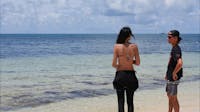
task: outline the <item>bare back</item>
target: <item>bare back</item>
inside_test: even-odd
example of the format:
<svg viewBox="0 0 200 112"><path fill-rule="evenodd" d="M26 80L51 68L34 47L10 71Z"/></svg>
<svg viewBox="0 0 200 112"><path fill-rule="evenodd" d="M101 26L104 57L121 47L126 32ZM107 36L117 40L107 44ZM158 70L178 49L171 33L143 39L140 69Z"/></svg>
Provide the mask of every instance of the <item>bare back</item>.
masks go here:
<svg viewBox="0 0 200 112"><path fill-rule="evenodd" d="M117 71L124 70L134 70L133 63L133 59L134 61L139 54L138 51L136 44L130 44L126 45L122 44L115 44L114 49L114 55L113 62L114 66L116 63L117 68L116 66Z"/></svg>

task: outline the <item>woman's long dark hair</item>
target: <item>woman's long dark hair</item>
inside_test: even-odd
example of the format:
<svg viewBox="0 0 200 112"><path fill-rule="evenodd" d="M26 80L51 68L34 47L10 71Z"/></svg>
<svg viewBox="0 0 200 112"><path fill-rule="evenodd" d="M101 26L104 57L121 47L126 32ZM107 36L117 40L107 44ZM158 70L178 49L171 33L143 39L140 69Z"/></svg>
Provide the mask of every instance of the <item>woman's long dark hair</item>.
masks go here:
<svg viewBox="0 0 200 112"><path fill-rule="evenodd" d="M130 27L123 27L120 31L118 35L118 37L116 41L117 44L124 44L126 40L129 36L133 36L134 38L134 35L133 35L131 30Z"/></svg>

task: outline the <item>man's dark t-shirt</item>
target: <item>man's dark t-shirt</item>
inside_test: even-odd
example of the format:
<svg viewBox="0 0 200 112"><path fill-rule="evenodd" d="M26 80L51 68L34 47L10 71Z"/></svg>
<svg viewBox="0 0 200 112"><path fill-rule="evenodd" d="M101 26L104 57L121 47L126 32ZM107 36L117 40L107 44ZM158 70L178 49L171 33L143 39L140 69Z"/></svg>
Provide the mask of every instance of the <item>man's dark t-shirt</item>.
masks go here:
<svg viewBox="0 0 200 112"><path fill-rule="evenodd" d="M181 48L177 45L178 46L174 46L171 51L171 57L169 62L167 71L166 76L167 74L167 80L171 81L175 81L173 79L173 75L172 75L175 68L177 64L178 59L181 58L182 58ZM183 72L183 69L182 68L178 71L177 75L178 77L178 81L183 75L182 76Z"/></svg>

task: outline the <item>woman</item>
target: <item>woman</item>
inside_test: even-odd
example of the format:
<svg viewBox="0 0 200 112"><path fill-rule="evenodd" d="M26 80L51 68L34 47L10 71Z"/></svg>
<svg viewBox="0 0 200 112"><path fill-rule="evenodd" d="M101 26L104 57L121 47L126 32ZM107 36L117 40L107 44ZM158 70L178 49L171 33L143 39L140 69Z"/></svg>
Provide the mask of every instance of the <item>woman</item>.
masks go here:
<svg viewBox="0 0 200 112"><path fill-rule="evenodd" d="M167 81L167 83L166 90L169 101L169 108L168 112L172 112L173 108L175 112L179 112L179 104L177 96L177 87L179 83L179 80L182 76L183 72L182 65L183 65L182 56L181 47L180 49L179 42L181 41L181 37L179 37L179 32L176 30L171 30L168 34L168 41L172 46L171 54L170 59L168 65L167 72L165 76L165 78Z"/></svg>
<svg viewBox="0 0 200 112"><path fill-rule="evenodd" d="M115 46L114 44L114 49L112 65L115 69L116 67L116 73L115 78L113 82L113 85L116 90L118 99L118 112L124 112L124 94L126 90L127 103L128 107L128 112L134 112L133 97L135 91L138 87L138 81L136 76L135 75L135 71L133 65L133 64L138 65L140 64L140 58L137 45L129 42L131 38L133 35L131 29L128 27L123 27L118 35L118 36Z"/></svg>

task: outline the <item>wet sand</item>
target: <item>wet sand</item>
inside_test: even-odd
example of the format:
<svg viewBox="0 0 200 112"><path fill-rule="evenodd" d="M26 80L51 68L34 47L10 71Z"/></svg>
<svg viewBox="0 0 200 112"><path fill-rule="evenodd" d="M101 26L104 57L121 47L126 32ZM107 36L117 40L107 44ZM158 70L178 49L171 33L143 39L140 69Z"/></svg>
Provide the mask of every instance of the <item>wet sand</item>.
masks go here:
<svg viewBox="0 0 200 112"><path fill-rule="evenodd" d="M111 94L113 95L104 96L89 98L83 98L64 101L36 107L29 108L25 108L18 110L9 112L117 112L117 99L115 94ZM152 90L146 90L136 91L135 94L134 98L135 108L135 112L167 112L168 110L168 100L165 91L165 87L161 88L160 88ZM193 81L189 82L184 82L179 85L178 95L180 106L180 112L199 112L200 110L200 83L199 81L191 82ZM125 109L127 109L126 107L125 105Z"/></svg>

